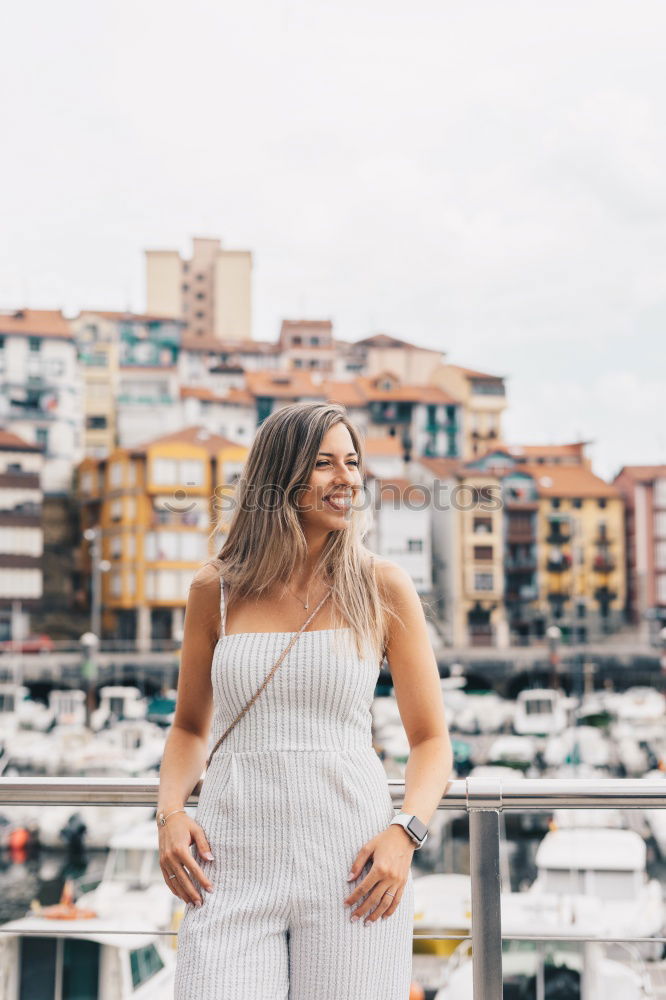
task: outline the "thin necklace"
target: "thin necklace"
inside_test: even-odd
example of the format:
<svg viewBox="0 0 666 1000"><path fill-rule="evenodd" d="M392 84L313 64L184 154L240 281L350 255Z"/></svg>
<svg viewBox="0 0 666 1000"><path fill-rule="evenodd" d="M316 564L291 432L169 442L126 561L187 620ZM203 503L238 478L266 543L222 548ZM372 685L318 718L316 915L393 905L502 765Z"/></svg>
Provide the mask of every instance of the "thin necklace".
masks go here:
<svg viewBox="0 0 666 1000"><path fill-rule="evenodd" d="M301 598L297 595L285 584L286 589L302 604L305 610L309 610L309 588L310 584L308 584L306 595L306 601L304 604Z"/></svg>

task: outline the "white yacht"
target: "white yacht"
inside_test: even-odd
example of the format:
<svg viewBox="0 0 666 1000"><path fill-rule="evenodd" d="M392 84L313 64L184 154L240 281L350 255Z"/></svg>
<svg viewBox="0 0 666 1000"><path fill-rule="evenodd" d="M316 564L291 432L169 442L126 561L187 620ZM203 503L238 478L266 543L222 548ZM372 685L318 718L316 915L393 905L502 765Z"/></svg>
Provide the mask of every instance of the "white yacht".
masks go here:
<svg viewBox="0 0 666 1000"><path fill-rule="evenodd" d="M665 913L660 883L655 879L648 879L646 869L647 853L645 840L634 830L588 826L551 830L540 843L535 858L538 874L532 885L524 892L502 894L502 929L509 934L552 934L560 937L585 936L598 939L660 936L663 932ZM633 944L636 951L647 959L661 956L662 945L649 943Z"/></svg>
<svg viewBox="0 0 666 1000"><path fill-rule="evenodd" d="M576 700L563 695L558 691L546 688L537 688L520 691L517 698L513 723L515 733L519 735L542 736L546 737L563 732L568 726L576 704Z"/></svg>

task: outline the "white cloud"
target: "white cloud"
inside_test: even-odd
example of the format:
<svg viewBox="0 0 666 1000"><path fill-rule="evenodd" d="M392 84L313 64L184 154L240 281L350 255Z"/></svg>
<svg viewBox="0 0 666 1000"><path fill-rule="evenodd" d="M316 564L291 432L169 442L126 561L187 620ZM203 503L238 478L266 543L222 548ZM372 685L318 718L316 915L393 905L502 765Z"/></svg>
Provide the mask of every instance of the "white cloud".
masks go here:
<svg viewBox="0 0 666 1000"><path fill-rule="evenodd" d="M655 432L654 400L662 390L666 312L666 126L663 96L663 43L666 9L659 0L595 0L536 5L532 0L450 2L381 0L248 0L240 5L218 0L118 2L104 7L77 0L27 0L5 16L0 127L6 139L0 190L0 305L143 307L143 248L175 245L187 252L191 235L220 235L229 246L251 247L255 254L255 337L274 337L282 317L307 314L332 318L346 340L380 329L444 349L458 362L511 375L508 425L561 439L565 426L591 427L606 465L663 459ZM616 372L633 377L632 392L654 402L625 410L625 430L604 400Z"/></svg>

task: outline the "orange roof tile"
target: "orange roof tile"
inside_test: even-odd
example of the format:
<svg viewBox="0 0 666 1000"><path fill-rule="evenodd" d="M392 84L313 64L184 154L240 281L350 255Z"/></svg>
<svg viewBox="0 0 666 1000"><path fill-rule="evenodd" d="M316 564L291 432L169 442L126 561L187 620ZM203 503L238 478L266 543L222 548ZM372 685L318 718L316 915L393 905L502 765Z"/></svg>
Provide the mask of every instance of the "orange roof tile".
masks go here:
<svg viewBox="0 0 666 1000"><path fill-rule="evenodd" d="M534 477L539 496L548 497L574 498L572 497L591 498L601 497L616 498L621 496L619 490L614 486L606 482L585 466L554 464L528 464L519 465L520 470L525 471Z"/></svg>
<svg viewBox="0 0 666 1000"><path fill-rule="evenodd" d="M403 445L397 436L392 436L387 434L383 436L368 436L363 439L364 450L367 457L384 457L397 456L401 457L403 453Z"/></svg>
<svg viewBox="0 0 666 1000"><path fill-rule="evenodd" d="M424 457L420 456L415 460L422 465L435 476L442 478L446 478L451 476L460 477L464 474L464 464L461 459L452 457L451 458L435 457Z"/></svg>
<svg viewBox="0 0 666 1000"><path fill-rule="evenodd" d="M592 442L587 441L556 444L532 445L522 445L518 444L505 446L510 454L515 457L526 457L533 460L539 457L549 458L562 457L577 457L583 459L585 445Z"/></svg>
<svg viewBox="0 0 666 1000"><path fill-rule="evenodd" d="M629 466L623 466L615 478L615 480L624 473L637 481L644 482L648 482L656 478L660 478L666 476L666 465L662 464L657 465Z"/></svg>
<svg viewBox="0 0 666 1000"><path fill-rule="evenodd" d="M421 503L428 498L429 494L427 487L421 484L415 483L405 477L374 477L374 481L378 484L380 501L391 499L397 497L402 501L407 499L411 502L417 503Z"/></svg>
<svg viewBox="0 0 666 1000"><path fill-rule="evenodd" d="M245 378L248 391L254 396L266 396L283 399L297 399L303 396L323 398L322 386L314 383L309 372L303 372L296 370L271 372L261 371L246 371Z"/></svg>
<svg viewBox="0 0 666 1000"><path fill-rule="evenodd" d="M73 336L70 321L63 316L61 310L20 309L9 311L0 311L0 334L50 338L72 340Z"/></svg>
<svg viewBox="0 0 666 1000"><path fill-rule="evenodd" d="M340 403L346 407L363 406L366 402L365 397L360 387L355 380L350 381L338 380L324 380L321 384L321 388L328 401Z"/></svg>
<svg viewBox="0 0 666 1000"><path fill-rule="evenodd" d="M0 450L34 452L41 452L44 450L43 446L33 444L16 434L4 428L0 428Z"/></svg>
<svg viewBox="0 0 666 1000"><path fill-rule="evenodd" d="M366 346L372 348L402 348L406 349L427 351L441 355L443 352L437 348L425 347L421 347L405 340L394 336L382 333L378 333L353 342L355 346Z"/></svg>
<svg viewBox="0 0 666 1000"><path fill-rule="evenodd" d="M181 349L191 352L232 353L262 355L278 354L280 350L279 345L266 341L238 339L219 339L209 334L202 337L195 336L185 333L181 339Z"/></svg>
<svg viewBox="0 0 666 1000"><path fill-rule="evenodd" d="M360 387L366 401L398 401L437 404L454 404L458 402L455 398L444 390L437 387L425 384L420 385L401 383L397 376L389 372L383 372L375 376L358 376L355 380ZM380 389L377 383L388 376L399 383L392 389Z"/></svg>
<svg viewBox="0 0 666 1000"><path fill-rule="evenodd" d="M93 309L81 309L78 315L77 319L83 316L91 315L101 317L106 319L135 321L140 323L151 322L175 322L182 326L185 325L185 320L175 316L160 314L137 313L129 311L120 311Z"/></svg>
<svg viewBox="0 0 666 1000"><path fill-rule="evenodd" d="M220 435L214 434L201 425L196 425L165 435L131 447L126 450L132 454L138 455L145 454L147 450L156 445L171 442L180 442L194 444L204 448L211 456L216 454L222 449L227 447L238 446L238 443Z"/></svg>
<svg viewBox="0 0 666 1000"><path fill-rule="evenodd" d="M496 381L500 381L507 377L506 376L500 375L494 375L458 365L447 363L446 367L454 369L460 372L469 378L484 379Z"/></svg>

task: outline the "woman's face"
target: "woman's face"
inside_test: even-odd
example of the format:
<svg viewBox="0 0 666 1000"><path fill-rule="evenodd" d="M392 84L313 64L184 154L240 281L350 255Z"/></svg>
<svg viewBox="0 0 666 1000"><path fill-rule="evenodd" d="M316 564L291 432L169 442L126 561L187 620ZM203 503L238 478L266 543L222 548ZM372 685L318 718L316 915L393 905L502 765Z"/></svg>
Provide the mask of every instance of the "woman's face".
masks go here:
<svg viewBox="0 0 666 1000"><path fill-rule="evenodd" d="M351 516L351 502L356 499L363 485L358 465L359 460L349 431L344 423L339 422L330 428L323 437L307 489L301 490L298 495L298 505L301 510L303 525L323 531L338 530L347 526Z"/></svg>

